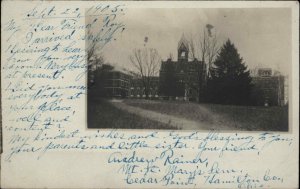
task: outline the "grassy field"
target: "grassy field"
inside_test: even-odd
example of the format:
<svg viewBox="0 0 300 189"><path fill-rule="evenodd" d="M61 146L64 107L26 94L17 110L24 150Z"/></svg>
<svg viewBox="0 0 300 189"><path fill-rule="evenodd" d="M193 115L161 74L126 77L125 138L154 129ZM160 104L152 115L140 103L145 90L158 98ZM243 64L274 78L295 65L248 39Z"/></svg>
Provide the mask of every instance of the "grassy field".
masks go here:
<svg viewBox="0 0 300 189"><path fill-rule="evenodd" d="M262 131L288 131L288 107L265 107L243 106L224 105L208 104L203 104L191 103L175 101L158 101L136 100L126 100L125 103L129 105L139 107L144 109L151 110L165 114L172 115L200 122L204 122L217 125L221 125L222 124L230 126L234 130Z"/></svg>
<svg viewBox="0 0 300 189"><path fill-rule="evenodd" d="M106 100L99 98L89 99L88 108L88 128L108 128L131 129L174 129L172 126L144 118L138 116L121 110L115 107Z"/></svg>
<svg viewBox="0 0 300 189"><path fill-rule="evenodd" d="M211 104L204 104L203 106L210 110L212 112L221 114L225 116L230 120L232 120L239 124L237 127L247 130L258 131L288 131L288 106L278 107L280 106L268 107L242 106L219 105Z"/></svg>

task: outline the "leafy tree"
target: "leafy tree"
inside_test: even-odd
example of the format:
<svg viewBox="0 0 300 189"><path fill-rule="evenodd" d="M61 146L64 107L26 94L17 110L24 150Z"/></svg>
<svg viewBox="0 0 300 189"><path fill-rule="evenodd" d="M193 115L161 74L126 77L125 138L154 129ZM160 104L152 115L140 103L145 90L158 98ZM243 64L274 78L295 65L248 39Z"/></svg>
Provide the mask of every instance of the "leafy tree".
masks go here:
<svg viewBox="0 0 300 189"><path fill-rule="evenodd" d="M251 81L250 72L240 56L237 49L232 42L228 39L221 49L214 63L211 68L211 76L208 81L208 93L207 97L210 102L214 103L225 104L229 104L244 105L250 103L250 95L252 86L251 85Z"/></svg>

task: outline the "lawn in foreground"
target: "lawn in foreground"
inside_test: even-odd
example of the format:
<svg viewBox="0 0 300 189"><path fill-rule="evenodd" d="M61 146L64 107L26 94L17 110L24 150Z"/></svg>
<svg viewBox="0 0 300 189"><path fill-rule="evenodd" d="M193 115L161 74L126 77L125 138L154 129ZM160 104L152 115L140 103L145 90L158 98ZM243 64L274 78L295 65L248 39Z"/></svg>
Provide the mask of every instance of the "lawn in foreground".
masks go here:
<svg viewBox="0 0 300 189"><path fill-rule="evenodd" d="M104 99L98 98L88 99L88 128L108 128L131 129L178 129L171 126L172 125L165 124L144 118L138 116L121 110L115 107L108 101Z"/></svg>
<svg viewBox="0 0 300 189"><path fill-rule="evenodd" d="M279 106L267 107L245 106L219 105L213 104L204 104L204 106L214 113L219 113L225 116L229 119L234 121L237 123L236 127L239 128L252 131L288 131L288 106Z"/></svg>
<svg viewBox="0 0 300 189"><path fill-rule="evenodd" d="M129 105L170 115L175 115L175 116L200 122L204 122L216 125L226 125L235 130L260 131L288 131L288 106L280 107L266 107L244 106L223 105L209 104L201 104L184 102L176 101L161 101L139 100L133 99L135 100L126 100L125 103Z"/></svg>

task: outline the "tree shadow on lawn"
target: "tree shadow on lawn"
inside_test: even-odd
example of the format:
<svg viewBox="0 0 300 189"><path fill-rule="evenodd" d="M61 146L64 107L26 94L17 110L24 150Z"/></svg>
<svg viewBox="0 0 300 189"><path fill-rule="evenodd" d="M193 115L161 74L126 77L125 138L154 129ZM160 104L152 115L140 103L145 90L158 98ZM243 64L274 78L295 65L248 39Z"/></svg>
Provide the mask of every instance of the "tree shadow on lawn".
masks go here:
<svg viewBox="0 0 300 189"><path fill-rule="evenodd" d="M207 109L214 113L222 114L222 115L226 116L227 120L234 122L237 129L253 131L288 131L289 128L288 123L288 106L275 106L271 107L253 106L243 106L227 105L207 104L203 104Z"/></svg>
<svg viewBox="0 0 300 189"><path fill-rule="evenodd" d="M246 106L225 105L211 104L200 104L188 102L172 101L159 101L139 100L133 99L135 100L125 100L125 103L129 105L139 107L141 108L179 117L196 121L209 123L215 125L225 125L230 127L234 130L259 131L288 131L288 106L278 107L268 107Z"/></svg>
<svg viewBox="0 0 300 189"><path fill-rule="evenodd" d="M145 118L141 117L137 115L126 112L115 107L106 100L102 98L93 97L88 99L88 128L109 128L132 129L171 129L169 130L179 129L167 124L165 124Z"/></svg>

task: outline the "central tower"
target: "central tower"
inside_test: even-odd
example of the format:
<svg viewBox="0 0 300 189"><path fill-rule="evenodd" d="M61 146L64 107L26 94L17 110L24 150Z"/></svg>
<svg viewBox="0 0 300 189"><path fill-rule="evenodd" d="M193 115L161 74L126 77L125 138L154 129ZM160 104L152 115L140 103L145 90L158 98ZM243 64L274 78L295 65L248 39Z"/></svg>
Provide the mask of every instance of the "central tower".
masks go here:
<svg viewBox="0 0 300 189"><path fill-rule="evenodd" d="M187 39L185 38L184 34L183 34L179 42L178 43L178 61L181 60L188 61L189 48L189 44Z"/></svg>

